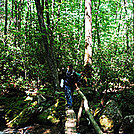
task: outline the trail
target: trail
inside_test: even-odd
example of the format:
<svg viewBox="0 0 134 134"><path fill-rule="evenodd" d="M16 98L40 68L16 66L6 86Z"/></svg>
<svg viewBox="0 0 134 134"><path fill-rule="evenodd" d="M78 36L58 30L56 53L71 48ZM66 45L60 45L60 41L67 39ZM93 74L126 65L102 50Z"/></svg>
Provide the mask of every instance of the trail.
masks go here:
<svg viewBox="0 0 134 134"><path fill-rule="evenodd" d="M65 124L65 134L77 134L76 127L76 115L73 109L73 108L68 109L70 108L66 108L66 116L67 118Z"/></svg>

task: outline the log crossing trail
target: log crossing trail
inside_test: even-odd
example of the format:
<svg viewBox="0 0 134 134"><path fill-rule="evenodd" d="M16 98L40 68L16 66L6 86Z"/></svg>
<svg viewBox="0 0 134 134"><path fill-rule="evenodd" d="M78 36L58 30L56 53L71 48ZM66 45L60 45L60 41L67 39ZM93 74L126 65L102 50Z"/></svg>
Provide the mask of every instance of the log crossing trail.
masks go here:
<svg viewBox="0 0 134 134"><path fill-rule="evenodd" d="M65 134L77 134L76 127L76 123L77 119L76 121L76 115L73 109L74 108L66 108L66 116L67 118L65 124Z"/></svg>

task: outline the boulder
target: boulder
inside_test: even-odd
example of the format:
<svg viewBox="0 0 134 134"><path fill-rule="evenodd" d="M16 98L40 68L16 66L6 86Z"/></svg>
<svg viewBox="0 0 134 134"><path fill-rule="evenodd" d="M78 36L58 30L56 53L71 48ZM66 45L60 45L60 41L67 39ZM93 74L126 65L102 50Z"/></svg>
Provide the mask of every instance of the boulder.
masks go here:
<svg viewBox="0 0 134 134"><path fill-rule="evenodd" d="M134 115L127 115L129 116L125 116L122 123L121 128L123 130L128 130L133 128L134 126Z"/></svg>
<svg viewBox="0 0 134 134"><path fill-rule="evenodd" d="M111 100L107 102L105 107L102 111L99 116L99 121L101 128L104 132L113 133L118 129L122 121L122 115L117 104L114 100Z"/></svg>

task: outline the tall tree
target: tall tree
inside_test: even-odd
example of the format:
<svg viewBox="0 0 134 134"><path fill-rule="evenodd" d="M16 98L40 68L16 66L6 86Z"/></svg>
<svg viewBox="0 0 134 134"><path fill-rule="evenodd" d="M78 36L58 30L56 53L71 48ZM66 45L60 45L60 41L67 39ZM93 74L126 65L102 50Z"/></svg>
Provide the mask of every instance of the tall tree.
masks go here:
<svg viewBox="0 0 134 134"><path fill-rule="evenodd" d="M8 1L6 0L5 3L5 26L4 35L7 35L7 5Z"/></svg>
<svg viewBox="0 0 134 134"><path fill-rule="evenodd" d="M17 25L18 21L17 12L18 7L17 9L17 0L15 0L15 28L17 32ZM14 42L14 43L16 47L17 37L15 33Z"/></svg>
<svg viewBox="0 0 134 134"><path fill-rule="evenodd" d="M47 35L46 25L45 24L43 15L43 11L41 7L42 7L40 1L41 0L35 0L36 7L37 11L39 24L40 28L40 31L42 35L42 39L43 45L45 49L46 58L48 62L49 67L52 80L53 85L54 87L58 87L59 85L58 77L57 66L55 61L56 61L55 59L53 47L52 36L52 31L48 34L50 34L50 39ZM47 23L47 25L50 26L50 20L48 10L46 13ZM50 8L48 6L48 2L47 0L45 1L46 9ZM49 42L50 40L50 44Z"/></svg>
<svg viewBox="0 0 134 134"><path fill-rule="evenodd" d="M98 5L97 7L97 2L95 2L96 14L96 20L95 25L96 23L96 28L97 34L98 46L100 46L100 35L99 30L99 26L98 22L99 24L98 19L98 15L100 3L100 0L99 1Z"/></svg>
<svg viewBox="0 0 134 134"><path fill-rule="evenodd" d="M85 0L85 52L84 63L86 75L89 77L91 76L91 71L92 57L92 20L91 5L91 0Z"/></svg>

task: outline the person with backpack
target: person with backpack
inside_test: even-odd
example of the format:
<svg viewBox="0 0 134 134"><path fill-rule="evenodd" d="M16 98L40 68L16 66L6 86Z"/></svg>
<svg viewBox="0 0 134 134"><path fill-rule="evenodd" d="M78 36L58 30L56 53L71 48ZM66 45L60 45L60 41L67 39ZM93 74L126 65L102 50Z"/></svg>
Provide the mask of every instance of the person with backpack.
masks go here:
<svg viewBox="0 0 134 134"><path fill-rule="evenodd" d="M72 107L73 97L72 99L72 94L76 88L78 88L77 84L80 80L81 74L76 73L73 69L73 65L71 64L70 64L67 69L67 70L65 74L64 80L61 81L65 83L61 85L63 86L64 84L65 96L65 97L67 101L67 105L70 109Z"/></svg>

